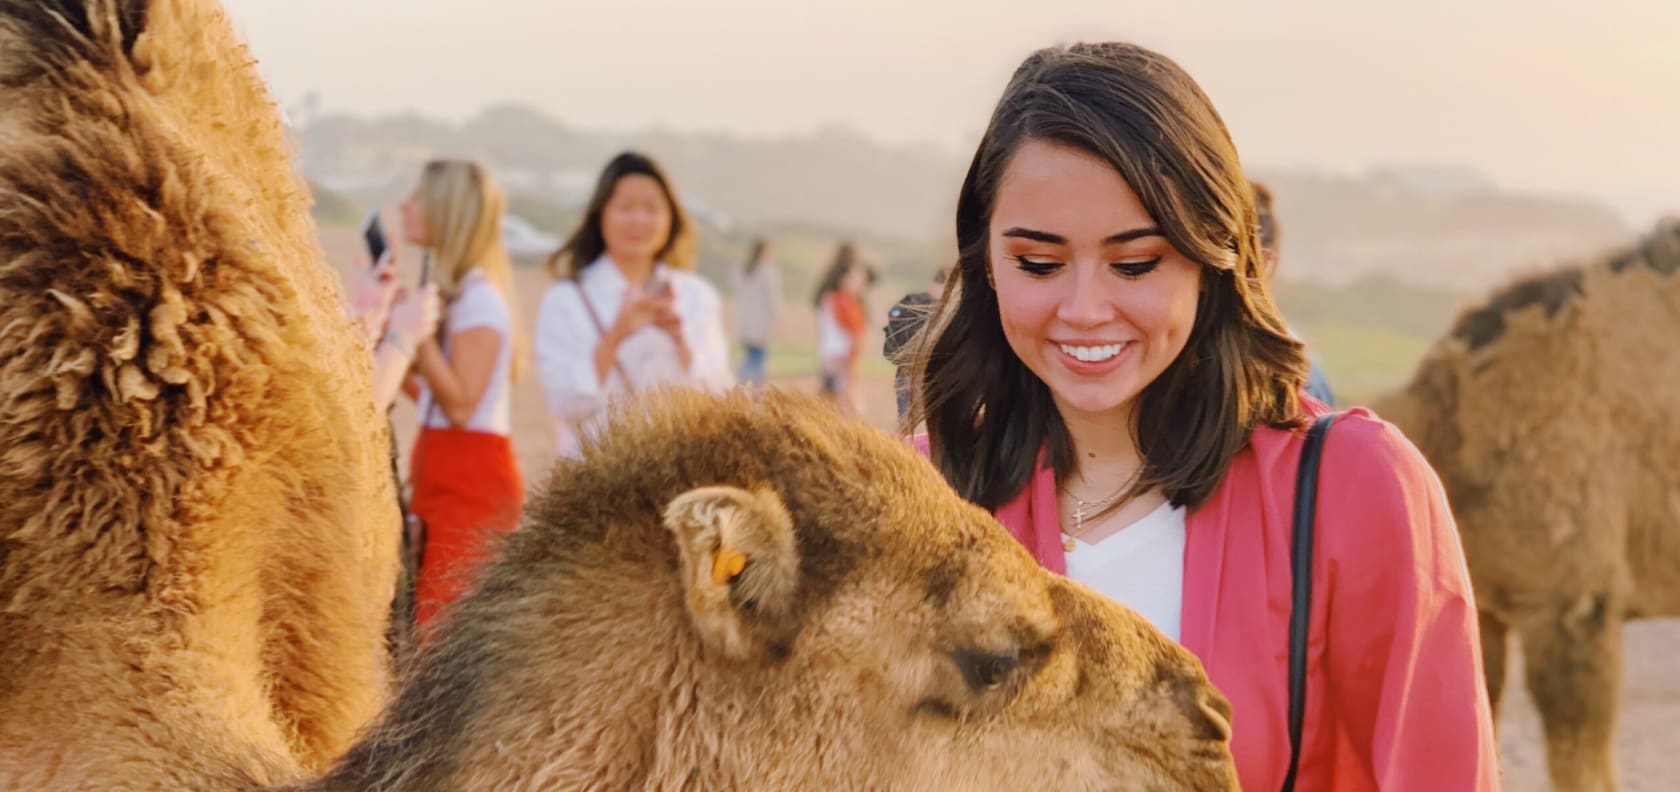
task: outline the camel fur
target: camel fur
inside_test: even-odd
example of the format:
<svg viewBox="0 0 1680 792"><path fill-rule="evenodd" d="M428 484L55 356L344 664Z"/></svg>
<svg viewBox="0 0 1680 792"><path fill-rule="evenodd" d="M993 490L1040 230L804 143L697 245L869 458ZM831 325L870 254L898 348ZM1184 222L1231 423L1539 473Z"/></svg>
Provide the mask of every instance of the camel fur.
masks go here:
<svg viewBox="0 0 1680 792"><path fill-rule="evenodd" d="M723 398L678 391L625 406L580 463L563 463L474 593L461 603L379 724L313 792L478 789L525 791L560 789L1203 790L1235 788L1228 750L1230 706L1211 687L1196 660L1129 611L1041 567L983 510L961 500L926 461L902 443L807 396L740 390Z"/></svg>
<svg viewBox="0 0 1680 792"><path fill-rule="evenodd" d="M1508 632L1515 631L1523 647L1528 685L1544 721L1550 774L1558 792L1606 792L1617 787L1612 748L1622 663L1621 624L1629 619L1680 615L1680 274L1680 223L1661 226L1638 243L1592 263L1519 280L1462 316L1453 331L1426 356L1408 385L1375 405L1381 414L1401 427L1440 473L1465 545L1479 607L1489 691L1496 705L1504 682Z"/></svg>
<svg viewBox="0 0 1680 792"><path fill-rule="evenodd" d="M394 584L399 521L383 431L369 392L369 354L343 317L335 274L323 265L303 185L294 174L276 108L220 8L198 0L0 0L0 428L0 789L214 789L284 782L326 767L378 711L387 690L382 634Z"/></svg>

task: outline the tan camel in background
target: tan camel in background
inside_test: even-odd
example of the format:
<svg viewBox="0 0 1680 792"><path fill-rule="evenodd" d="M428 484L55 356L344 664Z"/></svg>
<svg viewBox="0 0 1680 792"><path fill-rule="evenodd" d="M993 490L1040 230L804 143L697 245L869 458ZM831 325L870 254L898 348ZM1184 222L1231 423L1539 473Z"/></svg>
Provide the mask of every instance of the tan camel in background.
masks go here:
<svg viewBox="0 0 1680 792"><path fill-rule="evenodd" d="M1621 624L1627 619L1680 615L1680 274L1680 224L1666 224L1635 245L1589 265L1571 267L1517 282L1466 313L1421 364L1410 384L1375 405L1416 443L1443 478L1465 546L1479 605L1489 690L1497 705L1504 677L1508 631L1514 630L1522 643L1529 687L1543 719L1550 772L1558 792L1602 792L1616 788L1612 748L1622 663Z"/></svg>

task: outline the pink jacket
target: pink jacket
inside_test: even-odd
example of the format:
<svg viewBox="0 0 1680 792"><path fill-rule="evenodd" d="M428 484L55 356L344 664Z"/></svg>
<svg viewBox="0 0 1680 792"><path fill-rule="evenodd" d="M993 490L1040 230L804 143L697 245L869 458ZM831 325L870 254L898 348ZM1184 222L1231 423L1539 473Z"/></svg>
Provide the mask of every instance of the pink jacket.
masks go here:
<svg viewBox="0 0 1680 792"><path fill-rule="evenodd" d="M1427 463L1398 430L1357 408L1338 419L1325 444L1319 489L1305 725L1297 788L1300 792L1374 790L1483 791L1499 789L1497 753L1485 689L1476 610L1461 546L1439 481ZM1222 484L1187 517L1181 640L1203 663L1213 682L1233 703L1233 753L1244 790L1279 790L1288 764L1287 636L1291 597L1290 551L1292 500L1304 435L1260 427L1233 461ZM1054 473L1045 467L1018 498L998 509L995 516L1050 570L1065 573Z"/></svg>

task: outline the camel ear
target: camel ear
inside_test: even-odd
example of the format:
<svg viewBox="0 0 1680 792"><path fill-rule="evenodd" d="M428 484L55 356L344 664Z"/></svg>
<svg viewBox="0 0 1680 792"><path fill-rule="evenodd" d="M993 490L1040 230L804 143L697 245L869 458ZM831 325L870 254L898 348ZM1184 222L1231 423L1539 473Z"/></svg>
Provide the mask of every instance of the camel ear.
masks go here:
<svg viewBox="0 0 1680 792"><path fill-rule="evenodd" d="M664 524L676 539L680 557L680 573L687 611L706 647L732 659L745 660L756 656L786 633L800 568L792 520L780 498L770 489L747 490L723 485L690 490L672 500L664 511Z"/></svg>

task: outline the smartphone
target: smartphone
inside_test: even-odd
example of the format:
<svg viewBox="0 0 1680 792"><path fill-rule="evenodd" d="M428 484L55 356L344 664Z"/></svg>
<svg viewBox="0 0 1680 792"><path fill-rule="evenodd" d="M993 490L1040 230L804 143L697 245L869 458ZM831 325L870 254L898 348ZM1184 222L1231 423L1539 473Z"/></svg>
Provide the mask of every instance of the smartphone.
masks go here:
<svg viewBox="0 0 1680 792"><path fill-rule="evenodd" d="M372 264L376 269L384 264L389 253L389 246L381 225L379 212L375 209L368 217L362 229L362 235Z"/></svg>
<svg viewBox="0 0 1680 792"><path fill-rule="evenodd" d="M426 250L422 255L419 285L423 287L430 283L431 279L432 265L432 256L430 250Z"/></svg>

